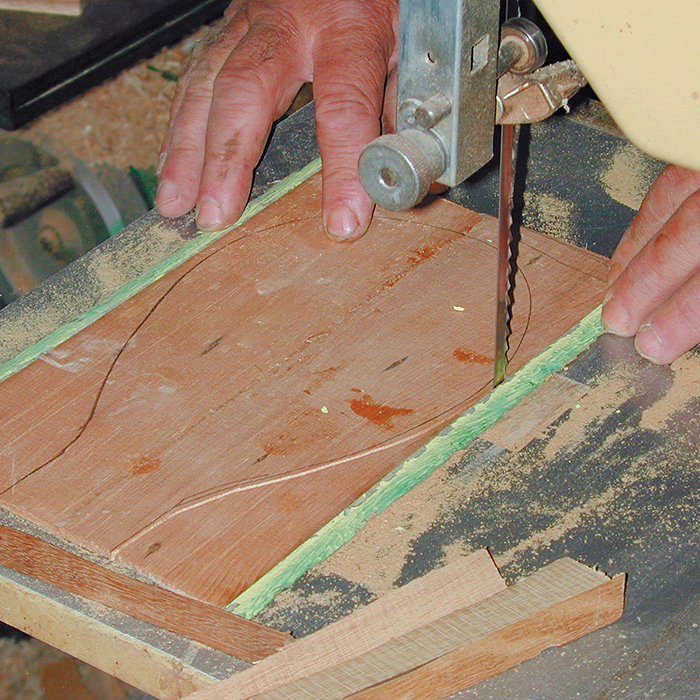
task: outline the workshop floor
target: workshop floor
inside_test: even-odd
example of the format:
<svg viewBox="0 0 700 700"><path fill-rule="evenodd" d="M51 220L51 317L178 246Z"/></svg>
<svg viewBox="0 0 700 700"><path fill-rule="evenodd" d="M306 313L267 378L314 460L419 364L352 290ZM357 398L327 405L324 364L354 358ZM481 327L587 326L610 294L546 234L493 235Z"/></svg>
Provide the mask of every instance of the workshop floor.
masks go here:
<svg viewBox="0 0 700 700"><path fill-rule="evenodd" d="M4 700L150 700L149 696L35 639L24 639L2 638L0 642L0 697Z"/></svg>

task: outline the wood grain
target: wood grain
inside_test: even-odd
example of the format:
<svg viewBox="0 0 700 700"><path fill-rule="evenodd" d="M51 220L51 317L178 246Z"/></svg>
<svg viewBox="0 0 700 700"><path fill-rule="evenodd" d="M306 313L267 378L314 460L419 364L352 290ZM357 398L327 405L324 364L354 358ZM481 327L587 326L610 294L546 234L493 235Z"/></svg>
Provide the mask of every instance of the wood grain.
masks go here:
<svg viewBox="0 0 700 700"><path fill-rule="evenodd" d="M0 526L0 565L53 584L64 590L84 597L232 655L249 662L257 661L280 649L284 644L291 640L291 636L237 616L214 606L191 599L112 571L23 532Z"/></svg>
<svg viewBox="0 0 700 700"><path fill-rule="evenodd" d="M241 700L287 684L293 679L301 679L346 662L401 637L419 627L433 622L468 605L482 601L505 589L506 585L487 550L480 550L472 554L387 593L368 605L308 636L296 641L284 649L228 680L225 690L227 700Z"/></svg>
<svg viewBox="0 0 700 700"><path fill-rule="evenodd" d="M413 629L353 657L338 655L334 664L326 656L326 643L318 649L319 663L315 669L308 664L297 674L291 673L288 682L270 686L254 695L246 694L245 677L252 669L192 695L191 700L337 700L350 697L354 700L436 700L450 695L533 657L552 646L558 646L614 622L621 616L624 605L625 576L611 579L571 559L561 559L510 587L425 624L417 623ZM377 617L367 623L380 629L386 618L379 610ZM410 620L416 608L407 601L402 613ZM341 649L348 638L340 634L333 647ZM296 642L282 653L293 657ZM313 644L313 634L306 643ZM266 663L275 663L272 656Z"/></svg>
<svg viewBox="0 0 700 700"><path fill-rule="evenodd" d="M80 0L0 0L0 10L14 10L39 13L55 14L73 16L79 16L82 11L82 4Z"/></svg>
<svg viewBox="0 0 700 700"><path fill-rule="evenodd" d="M78 545L131 566L165 586L220 606L229 602L491 388L495 270L495 220L439 200L407 214L379 212L367 236L348 246L326 241L319 218L321 180L316 177L0 386L4 430L0 451L0 505ZM512 341L514 370L559 337L601 300L608 263L601 257L529 231L523 234ZM107 280L114 272L106 266L98 273Z"/></svg>
<svg viewBox="0 0 700 700"><path fill-rule="evenodd" d="M593 588L554 605L541 613L487 635L407 673L398 675L390 680L349 696L353 700L440 700L503 672L541 653L551 647L563 645L615 622L621 617L624 606L625 576L618 576Z"/></svg>

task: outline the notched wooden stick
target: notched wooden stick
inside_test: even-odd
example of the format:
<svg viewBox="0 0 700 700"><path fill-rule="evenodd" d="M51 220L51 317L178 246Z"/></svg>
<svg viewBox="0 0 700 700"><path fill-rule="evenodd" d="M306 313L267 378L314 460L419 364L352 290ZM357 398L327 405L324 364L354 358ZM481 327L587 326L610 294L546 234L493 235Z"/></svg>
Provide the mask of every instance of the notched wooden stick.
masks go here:
<svg viewBox="0 0 700 700"><path fill-rule="evenodd" d="M464 584L464 561L424 577L418 597L410 586L391 592L393 607L384 606L381 599L345 619L289 646L250 669L188 697L192 700L357 700L438 700L497 674L535 656L550 647L562 645L618 620L624 610L625 575L611 578L580 563L565 557L507 588L492 579L497 570L485 551L470 561L472 582L491 580L490 587L485 584L448 613L440 606L441 614L426 622L425 611L444 604L444 586L451 576L454 588ZM353 615L362 616L361 624L351 628ZM441 576L441 586L433 585L431 576Z"/></svg>

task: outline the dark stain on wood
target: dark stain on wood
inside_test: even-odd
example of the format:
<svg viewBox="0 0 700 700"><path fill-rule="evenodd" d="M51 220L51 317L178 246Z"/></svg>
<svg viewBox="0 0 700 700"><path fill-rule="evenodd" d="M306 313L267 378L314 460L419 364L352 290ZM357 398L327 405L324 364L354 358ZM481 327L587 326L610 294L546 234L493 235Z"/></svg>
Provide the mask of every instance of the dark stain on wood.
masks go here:
<svg viewBox="0 0 700 700"><path fill-rule="evenodd" d="M133 476L137 476L154 472L158 470L162 465L161 459L157 458L142 457L131 460L130 464L131 474Z"/></svg>
<svg viewBox="0 0 700 700"><path fill-rule="evenodd" d="M146 551L145 557L146 556L147 557L157 552L161 547L161 543L160 542L156 542L152 544L151 544Z"/></svg>
<svg viewBox="0 0 700 700"><path fill-rule="evenodd" d="M394 362L387 367L386 367L384 371L388 371L393 369L397 367L407 360L409 356L407 356L403 358Z"/></svg>
<svg viewBox="0 0 700 700"><path fill-rule="evenodd" d="M319 379L324 380L334 375L340 368L339 366L333 366L321 370L313 371L313 376Z"/></svg>
<svg viewBox="0 0 700 700"><path fill-rule="evenodd" d="M350 399L350 408L356 414L379 426L389 429L394 428L393 418L414 413L414 409L392 407L373 402L371 396L365 394L360 399Z"/></svg>
<svg viewBox="0 0 700 700"><path fill-rule="evenodd" d="M471 351L458 348L454 350L453 355L458 361L465 363L490 364L494 361L492 359L478 353Z"/></svg>
<svg viewBox="0 0 700 700"><path fill-rule="evenodd" d="M215 348L223 341L223 337L218 337L210 342L204 349L201 353L202 356L207 354Z"/></svg>
<svg viewBox="0 0 700 700"><path fill-rule="evenodd" d="M435 254L439 252L443 245L436 244L431 245L426 245L420 248L411 251L411 253L408 258L408 262L414 265L416 265L423 261L431 259Z"/></svg>

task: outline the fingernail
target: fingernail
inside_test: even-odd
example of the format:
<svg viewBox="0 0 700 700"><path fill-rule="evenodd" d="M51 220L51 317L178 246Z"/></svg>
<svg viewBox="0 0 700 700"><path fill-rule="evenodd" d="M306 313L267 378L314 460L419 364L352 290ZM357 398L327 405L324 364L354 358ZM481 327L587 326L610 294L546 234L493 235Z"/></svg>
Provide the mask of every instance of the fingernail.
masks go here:
<svg viewBox="0 0 700 700"><path fill-rule="evenodd" d="M336 240L346 240L353 237L359 227L359 221L357 216L350 208L345 205L339 205L330 211L326 219L325 227L328 236Z"/></svg>
<svg viewBox="0 0 700 700"><path fill-rule="evenodd" d="M645 322L640 328L635 340L635 347L637 351L641 356L650 361L658 364L663 351L663 345L661 340L654 328L650 322Z"/></svg>
<svg viewBox="0 0 700 700"><path fill-rule="evenodd" d="M167 158L167 152L164 152L160 154L158 163L156 169L156 175L160 175L164 165Z"/></svg>
<svg viewBox="0 0 700 700"><path fill-rule="evenodd" d="M198 226L204 230L214 230L221 225L223 218L222 211L218 203L208 198L201 201L197 207L196 216Z"/></svg>
<svg viewBox="0 0 700 700"><path fill-rule="evenodd" d="M434 182L429 186L429 195L439 195L445 193L449 188L447 186L440 183Z"/></svg>
<svg viewBox="0 0 700 700"><path fill-rule="evenodd" d="M616 335L625 336L633 335L629 330L629 316L623 305L612 295L604 304L602 314L602 322L604 329L608 332Z"/></svg>
<svg viewBox="0 0 700 700"><path fill-rule="evenodd" d="M162 180L157 189L156 198L158 205L166 204L178 198L179 194L177 186L171 181L167 180Z"/></svg>

